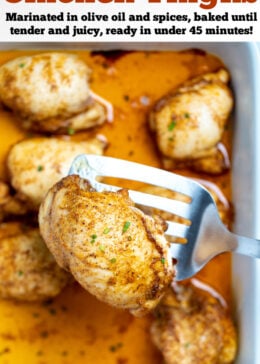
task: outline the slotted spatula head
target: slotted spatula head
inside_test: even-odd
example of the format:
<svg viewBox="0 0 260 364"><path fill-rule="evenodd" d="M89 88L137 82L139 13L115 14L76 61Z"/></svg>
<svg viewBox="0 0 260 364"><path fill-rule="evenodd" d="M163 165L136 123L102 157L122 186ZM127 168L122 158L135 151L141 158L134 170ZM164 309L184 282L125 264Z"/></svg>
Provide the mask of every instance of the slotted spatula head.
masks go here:
<svg viewBox="0 0 260 364"><path fill-rule="evenodd" d="M215 202L210 193L201 185L193 180L167 171L137 163L104 156L90 155L79 155L73 162L68 174L76 174L88 180L96 191L116 191L123 187L104 183L99 181L97 177L113 177L133 181L139 181L151 185L156 186L188 196L187 202L149 194L134 190L128 189L130 198L137 204L142 206L161 210L178 216L185 219L190 224L185 224L178 222L167 221L168 227L165 233L171 244L171 253L173 258L177 260L176 271L176 280L182 280L190 277L197 273L210 259L219 254L226 251L235 251L239 253L258 257L260 254L260 249L259 244L251 244L251 250L245 245L249 238L238 237L227 230L220 220ZM176 242L181 239L185 242L181 244ZM250 239L251 243L256 240Z"/></svg>

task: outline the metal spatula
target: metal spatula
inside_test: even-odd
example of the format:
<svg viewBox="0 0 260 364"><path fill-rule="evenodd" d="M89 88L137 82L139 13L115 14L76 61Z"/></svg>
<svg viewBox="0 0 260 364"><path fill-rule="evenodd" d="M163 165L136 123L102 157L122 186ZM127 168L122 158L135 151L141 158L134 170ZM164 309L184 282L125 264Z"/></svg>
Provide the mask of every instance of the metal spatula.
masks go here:
<svg viewBox="0 0 260 364"><path fill-rule="evenodd" d="M176 271L176 280L182 280L190 277L197 273L205 264L215 256L225 252L229 251L257 258L260 258L260 241L240 236L230 232L223 224L219 217L216 205L210 193L201 185L191 179L160 169L136 163L109 157L93 155L79 155L73 162L70 169L69 174L76 174L83 178L87 179L97 191L116 191L123 187L106 184L97 180L97 177L112 177L143 182L150 185L159 186L163 188L183 194L190 197L189 202L180 201L136 191L129 189L129 196L136 204L165 211L183 218L190 221L190 225L175 222L167 221L168 227L166 234L168 239L171 243L171 256L177 260ZM181 244L176 244L177 238L182 238L187 243Z"/></svg>

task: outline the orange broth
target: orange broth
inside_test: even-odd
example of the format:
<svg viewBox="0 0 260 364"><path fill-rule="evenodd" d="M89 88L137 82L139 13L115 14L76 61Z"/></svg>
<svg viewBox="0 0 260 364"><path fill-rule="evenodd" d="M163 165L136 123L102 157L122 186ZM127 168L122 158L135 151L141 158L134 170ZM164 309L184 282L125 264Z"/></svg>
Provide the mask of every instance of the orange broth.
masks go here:
<svg viewBox="0 0 260 364"><path fill-rule="evenodd" d="M79 364L83 363L108 364L161 364L163 359L150 341L149 330L151 316L136 319L126 312L112 308L98 301L76 284L67 287L56 299L43 303L19 303L0 299L0 364ZM103 134L107 139L109 144L105 154L159 167L161 166L160 160L153 137L147 125L147 115L155 101L174 87L191 77L210 71L216 71L223 63L216 57L197 50L181 52L133 52L93 53L82 51L70 51L79 55L93 70L91 84L92 90L110 102L114 108L114 121L89 132L81 132L71 137L75 139L85 139L91 133ZM230 256L226 254L212 260L198 277L216 289L230 302ZM5 160L9 148L13 143L30 136L19 128L19 122L6 110L0 110L0 177L6 179ZM217 177L201 176L192 173L192 175L214 181L230 199L230 173ZM0 51L0 64L18 56L39 53L39 51L26 51ZM226 130L224 140L230 149L230 131ZM190 174L189 170L180 173Z"/></svg>

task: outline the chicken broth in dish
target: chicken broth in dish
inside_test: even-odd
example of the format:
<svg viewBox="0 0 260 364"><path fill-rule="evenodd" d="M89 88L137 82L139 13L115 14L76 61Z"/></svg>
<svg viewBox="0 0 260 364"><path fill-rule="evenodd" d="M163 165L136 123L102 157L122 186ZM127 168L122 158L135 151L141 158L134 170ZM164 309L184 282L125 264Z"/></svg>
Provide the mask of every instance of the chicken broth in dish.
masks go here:
<svg viewBox="0 0 260 364"><path fill-rule="evenodd" d="M126 364L162 364L162 356L152 342L150 331L152 316L148 315L143 318L135 318L127 312L115 309L98 301L84 290L76 283L72 283L64 289L59 296L43 303L28 303L0 300L1 323L0 334L0 352L6 363L22 363L25 357L27 363L84 363L88 362ZM150 130L148 122L149 114L157 101L184 82L206 73L215 72L223 67L221 60L202 51L191 50L183 52L122 52L92 53L88 51L68 52L76 55L92 69L89 84L92 91L109 102L113 107L113 120L102 124L93 129L79 132L72 128L64 129L58 138L81 142L97 135L104 137L108 144L104 152L105 155L126 159L162 168L162 160L157 148L154 134ZM6 158L11 146L25 138L36 136L36 129L32 132L24 131L19 125L19 117L3 107L0 114L1 136L1 178L5 181L9 181L6 166ZM207 284L218 292L231 305L231 284L230 277L231 259L228 253L214 259L200 272L196 278ZM211 175L186 168L175 171L201 180L212 190L219 202L219 208L225 216L225 223L230 224L232 215L230 205L230 174L228 170L218 175ZM39 54L39 51L9 51L0 53L1 64L18 57ZM227 154L231 154L231 136L230 123L226 124L222 139L222 146ZM38 165L37 172L40 176L44 166ZM23 271L16 272L22 279ZM47 137L52 138L49 131Z"/></svg>

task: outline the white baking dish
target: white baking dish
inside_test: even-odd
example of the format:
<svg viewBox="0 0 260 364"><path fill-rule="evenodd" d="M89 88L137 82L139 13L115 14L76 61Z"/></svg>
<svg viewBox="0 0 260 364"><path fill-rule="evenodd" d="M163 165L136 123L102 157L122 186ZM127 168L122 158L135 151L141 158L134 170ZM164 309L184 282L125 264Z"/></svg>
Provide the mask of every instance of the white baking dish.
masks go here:
<svg viewBox="0 0 260 364"><path fill-rule="evenodd" d="M232 84L235 94L233 163L232 170L234 212L235 216L233 230L240 234L260 239L260 129L260 108L259 104L260 98L259 90L260 74L260 60L257 45L253 43L186 43L184 44L157 44L157 49L166 49L201 48L220 57L224 62L231 72ZM260 364L260 347L258 343L260 335L260 260L256 260L242 256L234 255L233 260L232 274L234 303L234 313L239 332L239 349L236 364Z"/></svg>
<svg viewBox="0 0 260 364"><path fill-rule="evenodd" d="M240 234L257 238L260 237L260 150L260 112L259 101L260 63L257 45L253 43L213 43L209 44L193 44L193 46L201 48L217 55L221 58L230 70L232 78L232 83L235 95L234 130L234 141L232 175L233 185L233 197L235 216L233 230ZM234 301L234 313L239 329L239 351L236 364L260 364L260 347L258 343L260 335L260 260L234 255L232 273ZM191 46L190 44L185 44L185 48Z"/></svg>
<svg viewBox="0 0 260 364"><path fill-rule="evenodd" d="M234 130L234 141L232 174L233 186L233 197L235 216L233 230L242 235L260 238L260 121L259 93L260 71L260 63L257 45L253 43L229 43L191 44L187 43L185 47L197 47L219 56L227 66L231 73L233 87L235 95ZM239 351L236 364L260 364L260 347L258 343L260 335L260 260L234 255L232 273L234 301L234 313L239 329Z"/></svg>
<svg viewBox="0 0 260 364"><path fill-rule="evenodd" d="M36 44L30 43L8 44L0 42L0 49L14 48L18 49L41 48L53 49L62 48L85 48L106 50L111 49L128 49L179 50L191 48L199 48L219 56L230 70L232 78L232 84L235 94L234 131L233 174L233 197L235 216L233 231L244 235L260 239L260 117L260 109L258 99L260 100L259 86L260 82L260 64L257 45L253 43L132 43L69 43L40 43ZM239 330L239 351L236 364L260 364L260 345L256 344L260 336L260 261L240 256L233 256L233 274L234 314Z"/></svg>
<svg viewBox="0 0 260 364"><path fill-rule="evenodd" d="M260 239L260 129L260 108L259 104L260 98L259 90L260 74L260 63L257 45L253 43L186 43L184 44L149 44L149 48L166 49L201 48L220 57L224 62L231 72L232 84L235 94L234 129L234 141L232 174L233 186L233 197L235 217L233 230L240 234ZM260 260L234 255L233 260L232 275L234 303L234 315L239 329L239 349L236 364L260 364L260 347L258 343L260 335ZM145 45L138 45L139 49Z"/></svg>
<svg viewBox="0 0 260 364"><path fill-rule="evenodd" d="M243 235L260 238L260 168L260 145L259 141L260 135L260 115L259 98L260 64L258 50L256 44L250 43L222 43L210 44L200 45L204 49L221 57L230 70L232 78L232 83L235 93L234 134L234 142L232 175L233 183L233 199L235 211L234 231ZM239 330L239 351L236 364L260 364L260 347L258 343L260 335L260 260L233 255L233 275L234 311Z"/></svg>

